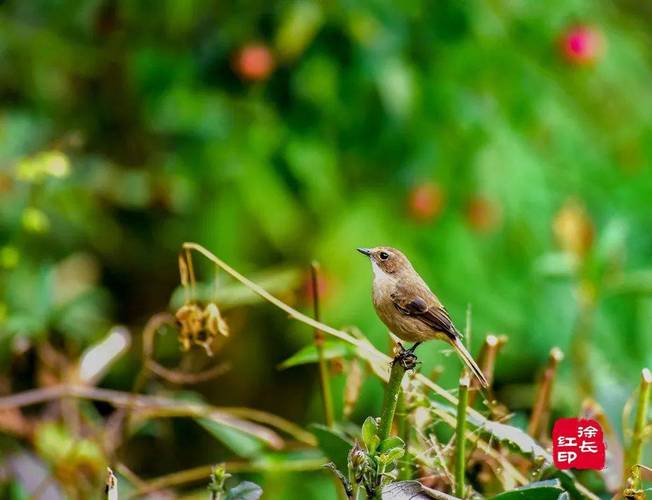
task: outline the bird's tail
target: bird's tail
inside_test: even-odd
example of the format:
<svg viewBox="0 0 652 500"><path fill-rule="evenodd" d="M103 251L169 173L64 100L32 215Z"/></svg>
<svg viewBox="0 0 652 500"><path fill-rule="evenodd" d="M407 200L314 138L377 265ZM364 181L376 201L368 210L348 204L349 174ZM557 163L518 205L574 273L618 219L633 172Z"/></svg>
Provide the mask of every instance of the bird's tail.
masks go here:
<svg viewBox="0 0 652 500"><path fill-rule="evenodd" d="M478 380L483 388L488 388L489 384L486 378L479 367L474 360L472 356L465 347L459 337L458 337L450 341L464 363L468 368L474 375Z"/></svg>

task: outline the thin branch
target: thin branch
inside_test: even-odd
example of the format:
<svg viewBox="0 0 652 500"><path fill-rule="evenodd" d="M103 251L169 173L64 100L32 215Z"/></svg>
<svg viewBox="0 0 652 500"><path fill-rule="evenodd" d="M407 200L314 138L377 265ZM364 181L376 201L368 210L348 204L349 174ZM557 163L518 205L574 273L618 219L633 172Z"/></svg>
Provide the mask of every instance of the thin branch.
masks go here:
<svg viewBox="0 0 652 500"><path fill-rule="evenodd" d="M0 398L0 410L10 408L26 406L66 397L73 397L107 402L119 408L132 406L140 417L179 416L197 418L208 417L222 424L251 434L264 441L273 448L283 447L283 441L279 435L267 428L251 422L250 420L263 422L276 427L299 441L313 446L316 442L312 435L280 417L257 410L242 408L215 407L210 405L184 402L160 397L134 394L120 391L83 386L62 384L55 386L30 390ZM238 415L246 416L249 420L241 419Z"/></svg>
<svg viewBox="0 0 652 500"><path fill-rule="evenodd" d="M334 423L334 416L332 396L330 384L330 376L327 361L324 356L323 343L324 345L324 334L318 328L314 328L314 343L316 347L319 359L320 386L321 390L323 408L325 416L325 422L328 427L332 428ZM313 304L313 313L316 321L320 321L319 283L319 266L317 262L313 262L311 266L311 280Z"/></svg>

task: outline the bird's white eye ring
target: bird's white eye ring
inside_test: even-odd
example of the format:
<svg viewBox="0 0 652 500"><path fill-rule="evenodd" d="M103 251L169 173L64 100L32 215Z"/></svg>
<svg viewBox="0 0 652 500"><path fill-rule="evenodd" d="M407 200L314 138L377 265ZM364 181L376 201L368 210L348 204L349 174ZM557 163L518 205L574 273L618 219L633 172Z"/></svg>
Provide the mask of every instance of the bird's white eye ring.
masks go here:
<svg viewBox="0 0 652 500"><path fill-rule="evenodd" d="M387 252L381 251L379 255L380 259L384 261L388 259L389 258L389 254Z"/></svg>

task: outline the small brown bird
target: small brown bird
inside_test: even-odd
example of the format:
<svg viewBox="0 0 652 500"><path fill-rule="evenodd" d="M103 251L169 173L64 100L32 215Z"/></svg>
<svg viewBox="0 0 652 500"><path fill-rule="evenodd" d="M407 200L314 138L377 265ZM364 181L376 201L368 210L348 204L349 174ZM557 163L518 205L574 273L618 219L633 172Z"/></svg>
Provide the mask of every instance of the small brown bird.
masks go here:
<svg viewBox="0 0 652 500"><path fill-rule="evenodd" d="M483 387L489 386L486 378L461 341L462 336L453 324L447 310L415 270L405 255L396 249L389 247L377 247L373 248L358 248L359 252L370 257L374 274L373 285L373 303L379 317L394 334L403 340L416 343L409 349L403 351L415 361L414 351L419 344L430 339L444 340L453 346L465 364L475 376Z"/></svg>

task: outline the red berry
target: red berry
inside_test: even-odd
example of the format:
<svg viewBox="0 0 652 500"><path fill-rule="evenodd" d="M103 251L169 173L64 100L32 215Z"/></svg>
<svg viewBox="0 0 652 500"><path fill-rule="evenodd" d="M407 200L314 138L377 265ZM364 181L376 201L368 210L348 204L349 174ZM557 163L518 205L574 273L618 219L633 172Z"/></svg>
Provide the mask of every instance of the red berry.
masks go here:
<svg viewBox="0 0 652 500"><path fill-rule="evenodd" d="M415 219L421 222L428 222L434 220L441 212L444 204L442 191L438 184L432 183L424 183L413 188L409 195L408 203L410 215Z"/></svg>
<svg viewBox="0 0 652 500"><path fill-rule="evenodd" d="M234 68L240 77L246 80L253 81L266 80L274 69L274 58L268 47L262 44L251 44L242 48L237 54L234 60Z"/></svg>
<svg viewBox="0 0 652 500"><path fill-rule="evenodd" d="M587 26L575 26L568 30L562 38L562 47L563 53L567 61L574 64L581 65L586 65L594 63L602 53L603 49L603 39L601 33L593 27Z"/></svg>

